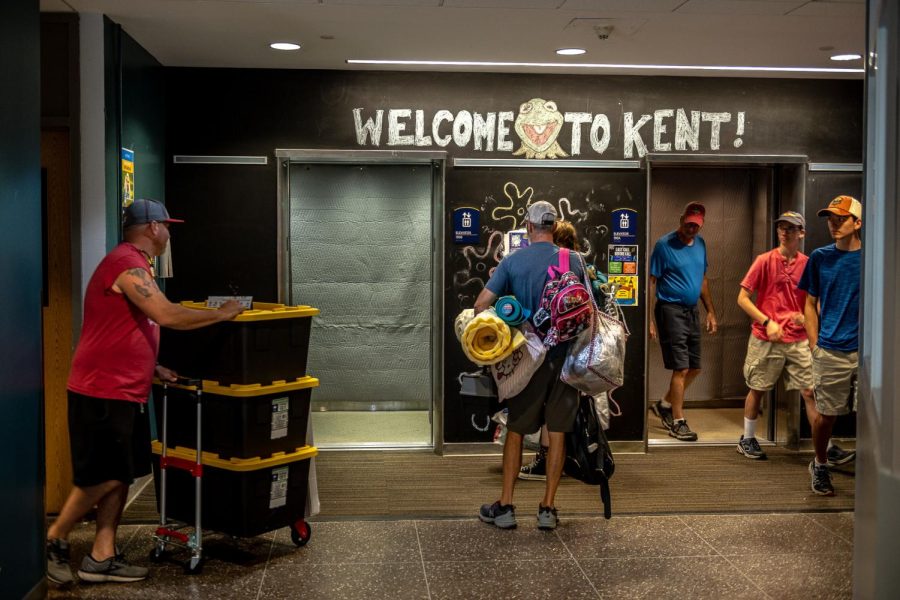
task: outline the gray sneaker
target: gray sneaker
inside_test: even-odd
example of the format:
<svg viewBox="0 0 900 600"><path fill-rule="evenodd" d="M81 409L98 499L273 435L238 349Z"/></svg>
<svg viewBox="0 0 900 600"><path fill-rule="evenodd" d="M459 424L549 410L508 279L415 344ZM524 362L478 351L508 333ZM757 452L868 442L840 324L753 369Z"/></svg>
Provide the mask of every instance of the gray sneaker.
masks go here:
<svg viewBox="0 0 900 600"><path fill-rule="evenodd" d="M856 452L853 450L845 450L833 443L827 450L826 456L828 468L846 464L856 459Z"/></svg>
<svg viewBox="0 0 900 600"><path fill-rule="evenodd" d="M501 529L511 529L516 527L517 523L515 515L515 509L513 505L501 505L499 500L494 503L482 505L479 514L479 519L483 522L492 524Z"/></svg>
<svg viewBox="0 0 900 600"><path fill-rule="evenodd" d="M670 436L682 441L696 441L698 438L697 433L693 432L689 427L685 419L674 423L669 433Z"/></svg>
<svg viewBox="0 0 900 600"><path fill-rule="evenodd" d="M816 495L834 496L834 490L831 479L830 473L827 466L820 466L815 464L815 459L809 463L808 469L811 476L811 489Z"/></svg>
<svg viewBox="0 0 900 600"><path fill-rule="evenodd" d="M671 431L674 426L674 419L671 407L664 407L661 399L650 405L650 407L653 413L660 418L662 424L666 430Z"/></svg>
<svg viewBox="0 0 900 600"><path fill-rule="evenodd" d="M552 530L556 528L558 524L558 518L557 509L553 507L546 507L539 504L539 509L537 514L538 528L542 530Z"/></svg>
<svg viewBox="0 0 900 600"><path fill-rule="evenodd" d="M70 559L69 545L67 541L60 539L51 539L46 542L47 566L47 578L52 582L61 586L66 586L74 583L74 577L69 563Z"/></svg>
<svg viewBox="0 0 900 600"><path fill-rule="evenodd" d="M104 582L135 582L145 579L149 572L147 568L131 565L125 561L123 557L112 557L103 561L96 561L89 554L84 557L78 573L79 578L84 581L97 583Z"/></svg>
<svg viewBox="0 0 900 600"><path fill-rule="evenodd" d="M767 457L765 453L761 448L755 437L750 438L746 438L742 435L737 446L737 452L751 459L766 459Z"/></svg>

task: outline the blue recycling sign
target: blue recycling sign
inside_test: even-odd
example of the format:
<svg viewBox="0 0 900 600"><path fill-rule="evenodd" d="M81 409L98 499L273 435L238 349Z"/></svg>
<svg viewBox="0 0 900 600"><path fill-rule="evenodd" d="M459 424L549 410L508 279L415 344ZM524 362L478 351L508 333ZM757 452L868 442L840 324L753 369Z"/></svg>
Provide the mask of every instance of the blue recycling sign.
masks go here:
<svg viewBox="0 0 900 600"><path fill-rule="evenodd" d="M480 244L480 210L470 207L462 207L454 210L453 215L453 239L456 244Z"/></svg>
<svg viewBox="0 0 900 600"><path fill-rule="evenodd" d="M637 240L637 211L632 209L625 208L615 209L612 213L612 225L611 229L612 235L612 242L615 244L634 244Z"/></svg>

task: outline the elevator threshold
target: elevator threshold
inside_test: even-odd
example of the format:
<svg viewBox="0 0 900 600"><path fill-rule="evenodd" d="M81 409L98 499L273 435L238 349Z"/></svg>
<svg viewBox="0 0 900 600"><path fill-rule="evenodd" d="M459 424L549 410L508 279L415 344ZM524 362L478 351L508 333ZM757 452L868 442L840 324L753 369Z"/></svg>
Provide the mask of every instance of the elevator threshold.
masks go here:
<svg viewBox="0 0 900 600"><path fill-rule="evenodd" d="M690 441L682 441L672 438L667 439L648 439L647 446L666 447L692 447L696 446L711 447L732 447L737 444L738 438L732 441L720 440L702 441L704 440ZM760 445L766 447L775 447L777 443L766 440L758 440Z"/></svg>

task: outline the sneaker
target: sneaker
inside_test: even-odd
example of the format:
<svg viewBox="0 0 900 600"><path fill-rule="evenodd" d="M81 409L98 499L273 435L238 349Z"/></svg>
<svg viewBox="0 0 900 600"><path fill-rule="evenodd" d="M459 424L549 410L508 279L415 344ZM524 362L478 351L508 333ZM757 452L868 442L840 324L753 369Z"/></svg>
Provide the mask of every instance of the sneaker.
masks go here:
<svg viewBox="0 0 900 600"><path fill-rule="evenodd" d="M664 407L662 404L662 400L659 400L652 404L651 405L651 409L654 414L661 419L662 424L665 429L671 432L674 427L674 420L671 407Z"/></svg>
<svg viewBox="0 0 900 600"><path fill-rule="evenodd" d="M52 539L46 541L47 567L47 578L52 582L58 585L65 586L74 583L74 577L70 565L70 551L68 542L61 539Z"/></svg>
<svg viewBox="0 0 900 600"><path fill-rule="evenodd" d="M845 464L855 460L856 456L856 452L852 450L845 450L834 444L828 448L826 454L828 467L833 467Z"/></svg>
<svg viewBox="0 0 900 600"><path fill-rule="evenodd" d="M546 507L539 504L539 509L537 514L538 528L542 530L552 530L556 528L558 524L558 518L557 509L554 507Z"/></svg>
<svg viewBox="0 0 900 600"><path fill-rule="evenodd" d="M500 501L496 501L495 503L482 505L479 513L479 517L482 522L490 523L501 529L511 529L517 526L515 514L515 510L513 505L501 505Z"/></svg>
<svg viewBox="0 0 900 600"><path fill-rule="evenodd" d="M831 476L827 466L820 466L815 464L815 459L809 463L809 470L811 477L811 488L813 492L819 495L830 496L834 496L834 489L831 480Z"/></svg>
<svg viewBox="0 0 900 600"><path fill-rule="evenodd" d="M529 464L521 467L518 478L525 480L546 480L546 450L542 450L537 452L533 461Z"/></svg>
<svg viewBox="0 0 900 600"><path fill-rule="evenodd" d="M756 438L754 437L746 438L742 435L737 446L737 452L751 459L766 459L767 457L765 453L761 448Z"/></svg>
<svg viewBox="0 0 900 600"><path fill-rule="evenodd" d="M686 420L673 423L672 429L668 432L670 436L682 441L696 441L698 438L697 434L691 430L687 424Z"/></svg>
<svg viewBox="0 0 900 600"><path fill-rule="evenodd" d="M81 567L78 571L79 578L84 581L97 583L102 582L135 582L145 579L149 574L148 568L131 565L122 558L112 557L103 561L96 561L89 554L84 557Z"/></svg>

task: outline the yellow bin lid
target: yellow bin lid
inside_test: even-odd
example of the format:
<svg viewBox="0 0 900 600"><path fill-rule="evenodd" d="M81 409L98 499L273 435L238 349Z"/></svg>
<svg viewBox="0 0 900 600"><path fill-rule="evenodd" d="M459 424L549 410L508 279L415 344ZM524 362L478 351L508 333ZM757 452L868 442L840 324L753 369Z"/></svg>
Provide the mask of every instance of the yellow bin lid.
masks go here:
<svg viewBox="0 0 900 600"><path fill-rule="evenodd" d="M313 446L305 446L296 449L293 453L278 452L266 458L257 457L249 458L237 458L223 459L217 454L204 451L201 456L202 464L221 469L240 472L261 470L312 458L318 454L317 448ZM167 456L183 459L192 462L196 462L196 450L179 446L167 449ZM162 444L157 440L152 440L152 453L162 455Z"/></svg>
<svg viewBox="0 0 900 600"><path fill-rule="evenodd" d="M310 376L306 376L292 381L277 381L267 385L259 384L232 384L225 386L216 381L202 380L202 392L234 397L251 397L288 392L308 388L319 387L319 379ZM169 387L184 389L194 391L198 386L190 386L173 383L168 383ZM154 378L154 384L163 385L158 378Z"/></svg>
<svg viewBox="0 0 900 600"><path fill-rule="evenodd" d="M289 306L277 303L253 302L251 309L245 310L231 321L224 322L246 322L305 317L311 317L319 314L321 310L307 305ZM194 309L207 310L217 310L207 307L205 302L182 301L181 305Z"/></svg>

